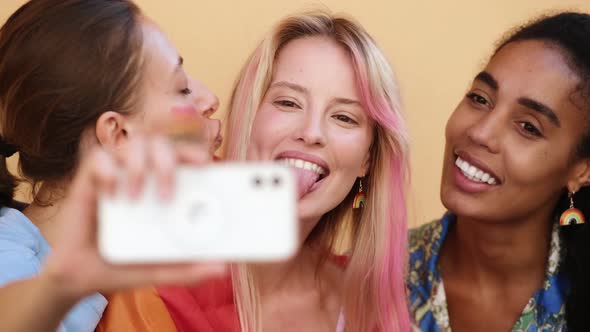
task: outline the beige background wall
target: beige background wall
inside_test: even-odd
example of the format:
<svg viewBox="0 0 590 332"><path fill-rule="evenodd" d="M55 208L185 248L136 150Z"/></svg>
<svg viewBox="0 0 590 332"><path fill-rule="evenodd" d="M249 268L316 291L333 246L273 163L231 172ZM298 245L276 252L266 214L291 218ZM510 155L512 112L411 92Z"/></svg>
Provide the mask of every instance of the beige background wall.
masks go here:
<svg viewBox="0 0 590 332"><path fill-rule="evenodd" d="M281 17L292 12L310 8L327 8L335 12L347 12L362 23L383 48L396 69L404 98L405 110L412 136L412 163L411 224L415 225L436 218L444 211L439 201L438 190L444 139L443 133L446 120L462 96L476 71L483 66L494 44L506 30L523 21L549 10L572 9L590 12L590 1L586 0L329 0L317 1L287 0L137 0L138 4L167 31L184 56L188 71L204 82L218 94L222 103L221 115L232 83L241 65L266 30ZM24 0L0 0L0 21L4 21Z"/></svg>

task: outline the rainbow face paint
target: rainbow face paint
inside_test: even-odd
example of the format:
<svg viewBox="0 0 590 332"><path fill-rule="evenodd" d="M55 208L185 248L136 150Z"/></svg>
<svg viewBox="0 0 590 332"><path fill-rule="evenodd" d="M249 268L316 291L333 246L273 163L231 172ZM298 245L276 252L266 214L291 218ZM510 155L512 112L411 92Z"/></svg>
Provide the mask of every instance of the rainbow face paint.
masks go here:
<svg viewBox="0 0 590 332"><path fill-rule="evenodd" d="M166 130L170 138L174 140L198 142L205 141L206 135L206 128L202 118L193 106L180 106L178 107L173 107L170 111L171 114L169 123Z"/></svg>
<svg viewBox="0 0 590 332"><path fill-rule="evenodd" d="M174 107L169 111L173 114L184 115L197 115L198 113L196 109L194 107L190 106L176 106L178 107Z"/></svg>

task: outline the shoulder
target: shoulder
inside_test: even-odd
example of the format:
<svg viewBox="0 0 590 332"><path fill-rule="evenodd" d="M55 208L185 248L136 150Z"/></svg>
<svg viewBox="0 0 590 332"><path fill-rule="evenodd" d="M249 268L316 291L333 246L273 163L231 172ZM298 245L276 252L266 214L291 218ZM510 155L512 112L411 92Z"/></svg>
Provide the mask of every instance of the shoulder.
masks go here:
<svg viewBox="0 0 590 332"><path fill-rule="evenodd" d="M409 271L407 284L411 292L417 289L430 288L437 277L438 263L438 259L440 251L445 239L449 228L454 222L454 216L447 213L442 219L433 221L411 230L409 242L409 264L408 271Z"/></svg>
<svg viewBox="0 0 590 332"><path fill-rule="evenodd" d="M39 272L41 262L41 258L47 249L46 242L37 228L28 218L19 211L15 209L5 208L0 208L0 284L28 277Z"/></svg>
<svg viewBox="0 0 590 332"><path fill-rule="evenodd" d="M25 241L38 240L41 235L37 227L22 213L18 210L4 207L0 209L0 241L18 240L20 242Z"/></svg>
<svg viewBox="0 0 590 332"><path fill-rule="evenodd" d="M445 238L449 228L456 218L452 214L447 213L440 219L427 223L416 228L410 229L409 234L409 247L410 255L426 255L434 253L434 250L437 253Z"/></svg>

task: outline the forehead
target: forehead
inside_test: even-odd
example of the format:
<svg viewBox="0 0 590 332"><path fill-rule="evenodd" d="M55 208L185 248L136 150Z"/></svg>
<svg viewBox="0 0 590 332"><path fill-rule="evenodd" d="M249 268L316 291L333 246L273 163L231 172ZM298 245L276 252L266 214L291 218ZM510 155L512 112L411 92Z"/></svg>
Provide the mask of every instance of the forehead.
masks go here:
<svg viewBox="0 0 590 332"><path fill-rule="evenodd" d="M326 37L304 37L288 42L280 51L274 66L273 81L286 81L302 85L317 92L324 93L340 97L357 98L356 77L351 56L341 45Z"/></svg>
<svg viewBox="0 0 590 332"><path fill-rule="evenodd" d="M160 28L149 20L145 19L142 20L143 46L143 53L145 61L146 75L149 77L157 78L158 77L162 78L162 75L170 76L175 67L178 65L178 52L174 46Z"/></svg>
<svg viewBox="0 0 590 332"><path fill-rule="evenodd" d="M560 49L544 41L531 40L510 43L506 45L496 54L492 57L485 70L489 73L498 81L500 93L508 96L533 98L557 110L571 103L571 97L579 82L579 77L568 65Z"/></svg>

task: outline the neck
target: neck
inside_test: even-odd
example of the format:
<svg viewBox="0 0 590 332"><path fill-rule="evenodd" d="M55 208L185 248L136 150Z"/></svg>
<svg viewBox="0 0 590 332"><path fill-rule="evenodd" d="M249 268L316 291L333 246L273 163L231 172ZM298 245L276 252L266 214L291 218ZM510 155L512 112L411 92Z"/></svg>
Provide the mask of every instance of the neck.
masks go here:
<svg viewBox="0 0 590 332"><path fill-rule="evenodd" d="M260 288L261 295L263 296L267 294L296 293L315 288L318 282L317 278L319 272L317 268L320 256L311 248L304 246L299 251L297 255L287 261L277 263L256 265L251 267Z"/></svg>
<svg viewBox="0 0 590 332"><path fill-rule="evenodd" d="M531 274L541 281L544 277L551 238L550 212L522 220L499 223L489 223L458 216L456 225L451 229L443 248L441 266L447 271L454 273L460 273L479 282L487 282L504 283L508 281L512 282L531 282Z"/></svg>
<svg viewBox="0 0 590 332"><path fill-rule="evenodd" d="M57 216L61 209L64 192L63 186L43 184L35 196L35 201L30 204L23 212L40 231L50 245L50 246L54 246L57 239L57 235L59 231L60 223Z"/></svg>
<svg viewBox="0 0 590 332"><path fill-rule="evenodd" d="M322 283L325 279L329 279L332 272L330 263L320 267L319 264L323 254L320 248L311 244L305 244L306 240L320 221L320 217L313 219L299 219L299 239L301 239L300 248L295 256L286 261L270 264L263 264L252 266L252 271L260 288L261 295L273 293L274 294L294 293L305 291L321 289Z"/></svg>

